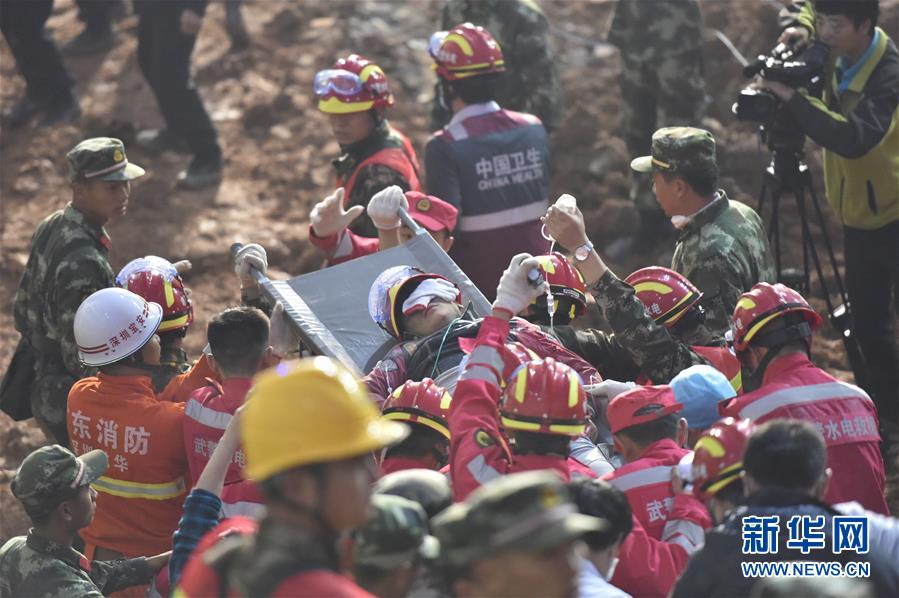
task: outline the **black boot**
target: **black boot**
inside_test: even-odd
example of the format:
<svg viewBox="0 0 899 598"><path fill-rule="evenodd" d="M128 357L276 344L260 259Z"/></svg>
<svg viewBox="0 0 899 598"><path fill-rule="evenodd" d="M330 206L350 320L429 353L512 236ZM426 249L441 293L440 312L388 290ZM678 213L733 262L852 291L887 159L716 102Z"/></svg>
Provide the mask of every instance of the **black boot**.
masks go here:
<svg viewBox="0 0 899 598"><path fill-rule="evenodd" d="M195 190L218 184L221 180L222 174L222 164L221 159L207 159L195 157L186 170L179 173L176 185L179 189Z"/></svg>
<svg viewBox="0 0 899 598"><path fill-rule="evenodd" d="M2 124L4 128L13 129L19 128L27 124L34 115L40 111L40 104L27 95L13 106L2 112Z"/></svg>

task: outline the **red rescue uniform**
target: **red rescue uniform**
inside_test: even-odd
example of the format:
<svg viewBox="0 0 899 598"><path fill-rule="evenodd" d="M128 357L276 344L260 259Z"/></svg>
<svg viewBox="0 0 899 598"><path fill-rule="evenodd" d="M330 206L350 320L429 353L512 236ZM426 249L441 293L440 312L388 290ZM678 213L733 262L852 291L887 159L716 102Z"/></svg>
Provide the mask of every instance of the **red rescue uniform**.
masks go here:
<svg viewBox="0 0 899 598"><path fill-rule="evenodd" d="M471 354L457 385L449 412L448 421L451 434L450 449L450 469L454 500L461 501L481 485L508 473L547 469L555 471L565 482L571 479L571 465L565 456L527 454L513 455L501 431L498 403L501 392L500 386L504 364L501 354L509 332L509 321L488 315L482 322Z"/></svg>
<svg viewBox="0 0 899 598"><path fill-rule="evenodd" d="M813 364L805 354L797 353L773 359L765 371L761 388L733 399L722 410L722 415L739 419L747 418L759 423L778 418L798 419L812 423L823 436L827 446L828 464L833 474L824 499L828 504L857 501L867 509L885 515L889 514L884 494L885 484L884 465L879 447L880 441L877 412L871 398L860 388L837 380Z"/></svg>
<svg viewBox="0 0 899 598"><path fill-rule="evenodd" d="M652 538L661 540L666 523L675 506L675 497L671 488L671 471L690 450L679 447L672 439L662 439L648 446L640 458L617 469L603 478L623 492L627 497L633 513ZM704 506L697 499L684 495L678 495L677 499L684 513L681 518L694 522L704 530L711 526L711 520Z"/></svg>

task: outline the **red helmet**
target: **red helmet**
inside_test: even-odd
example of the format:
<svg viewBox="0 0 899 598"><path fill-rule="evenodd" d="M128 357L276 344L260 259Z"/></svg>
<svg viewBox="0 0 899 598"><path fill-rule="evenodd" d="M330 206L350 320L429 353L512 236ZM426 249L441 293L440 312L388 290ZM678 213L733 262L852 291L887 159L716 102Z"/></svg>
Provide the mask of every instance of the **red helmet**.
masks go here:
<svg viewBox="0 0 899 598"><path fill-rule="evenodd" d="M654 266L640 269L626 277L625 281L634 288L637 296L644 305L647 313L658 324L667 328L673 326L689 309L700 301L702 294L688 279L677 272L667 268Z"/></svg>
<svg viewBox="0 0 899 598"><path fill-rule="evenodd" d="M510 342L505 345L502 356L504 364L502 375L502 385L505 386L506 381L510 379L515 372L523 365L533 360L539 359L539 356L534 352L518 342Z"/></svg>
<svg viewBox="0 0 899 598"><path fill-rule="evenodd" d="M450 435L447 420L447 416L451 401L451 396L443 387L439 386L430 378L425 378L420 382L408 381L392 393L382 407L382 416L387 419L420 424L433 429L449 439Z"/></svg>
<svg viewBox="0 0 899 598"><path fill-rule="evenodd" d="M318 109L322 112L330 114L344 114L362 112L374 109L381 115L387 107L394 105L394 98L390 91L387 77L378 65L366 58L356 54L352 54L344 58L337 60L332 68L319 71L315 76L313 85L315 94L319 98Z"/></svg>
<svg viewBox="0 0 899 598"><path fill-rule="evenodd" d="M731 329L734 350L738 353L743 352L754 338L761 344L763 339L756 336L770 321L789 313L800 313L806 321L800 325L776 331L773 338L764 338L764 344L774 346L790 340L809 339L812 332L823 324L823 319L808 303L800 293L780 283L773 284L763 282L755 284L748 292L742 294L736 304L732 318Z"/></svg>
<svg viewBox="0 0 899 598"><path fill-rule="evenodd" d="M739 420L729 417L716 423L697 440L692 463L694 494L703 501L707 501L723 488L736 481L743 468L743 456L749 437L756 427L749 419Z"/></svg>
<svg viewBox="0 0 899 598"><path fill-rule="evenodd" d="M130 261L116 276L117 285L138 295L148 302L159 304L163 310L163 316L158 332L186 329L193 321L192 305L183 285L182 279L173 265L168 260L155 256L148 256Z"/></svg>
<svg viewBox="0 0 899 598"><path fill-rule="evenodd" d="M460 80L468 77L505 72L505 66L502 51L498 43L485 28L468 23L464 23L446 31L437 32L432 35L429 45L429 52L435 63L435 70L440 77L449 81Z"/></svg>
<svg viewBox="0 0 899 598"><path fill-rule="evenodd" d="M537 256L540 269L543 273L544 277L550 285L550 291L554 297L566 297L572 300L573 304L570 315L568 313L569 320L584 314L586 310L586 285L580 273L562 254L555 252L550 254ZM532 304L545 307L547 299L545 295L541 295L532 301ZM558 308L558 299L555 298L556 308Z"/></svg>
<svg viewBox="0 0 899 598"><path fill-rule="evenodd" d="M583 433L586 422L585 392L579 374L570 367L551 358L532 360L518 368L509 379L501 397L500 412L503 425L508 429L574 437Z"/></svg>

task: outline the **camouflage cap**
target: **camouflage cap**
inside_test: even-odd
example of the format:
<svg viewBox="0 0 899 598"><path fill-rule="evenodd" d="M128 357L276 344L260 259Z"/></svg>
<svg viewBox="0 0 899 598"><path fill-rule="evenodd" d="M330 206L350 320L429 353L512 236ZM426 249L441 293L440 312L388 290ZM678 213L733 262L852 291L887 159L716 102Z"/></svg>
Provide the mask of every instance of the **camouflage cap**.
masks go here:
<svg viewBox="0 0 899 598"><path fill-rule="evenodd" d="M427 559L435 559L439 552L437 540L428 534L427 516L419 504L399 496L380 494L374 494L371 499L375 513L366 523L354 532L353 564L390 570L419 555Z"/></svg>
<svg viewBox="0 0 899 598"><path fill-rule="evenodd" d="M657 130L652 137L651 156L644 156L633 159L630 167L637 172L648 173L653 171L673 173L682 172L686 170L703 170L716 167L716 157L715 140L711 133L706 130L692 127L668 127Z"/></svg>
<svg viewBox="0 0 899 598"><path fill-rule="evenodd" d="M126 181L138 178L145 174L145 170L139 166L129 162L125 154L123 142L118 139L105 137L85 139L66 154L70 180L84 179L89 180L120 181Z"/></svg>
<svg viewBox="0 0 899 598"><path fill-rule="evenodd" d="M49 510L72 493L76 489L92 483L106 471L108 464L107 454L99 449L93 450L79 457L60 445L53 445L40 448L27 456L19 468L11 484L12 492L30 512L39 512Z"/></svg>
<svg viewBox="0 0 899 598"><path fill-rule="evenodd" d="M436 471L427 469L408 469L393 472L383 476L377 481L374 487L374 493L400 496L418 503L424 510L429 520L434 516L452 504L452 491L447 476Z"/></svg>
<svg viewBox="0 0 899 598"><path fill-rule="evenodd" d="M462 566L477 560L506 550L539 551L562 545L592 531L602 531L608 527L608 523L600 519L580 514L571 500L568 491L553 472L536 471L503 476L483 486L471 494L465 502L452 505L433 520L434 532L440 542L442 559L451 566Z"/></svg>

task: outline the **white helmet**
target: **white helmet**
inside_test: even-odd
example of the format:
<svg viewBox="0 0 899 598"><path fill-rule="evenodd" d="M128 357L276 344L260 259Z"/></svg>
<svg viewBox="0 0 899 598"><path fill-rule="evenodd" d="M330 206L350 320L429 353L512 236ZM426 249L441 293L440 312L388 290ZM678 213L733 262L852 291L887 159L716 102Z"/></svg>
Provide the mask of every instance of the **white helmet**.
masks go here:
<svg viewBox="0 0 899 598"><path fill-rule="evenodd" d="M138 295L127 290L118 288L106 288L93 293L82 302L74 317L74 334L82 362L89 366L104 366L121 360L140 350L155 334L162 320L162 307L155 303L149 303Z"/></svg>

